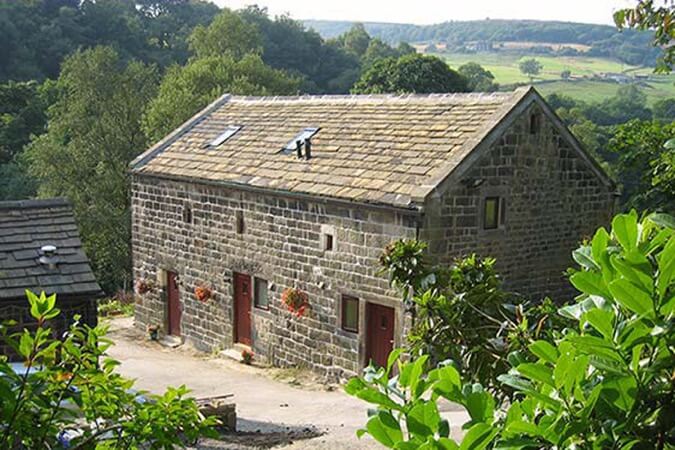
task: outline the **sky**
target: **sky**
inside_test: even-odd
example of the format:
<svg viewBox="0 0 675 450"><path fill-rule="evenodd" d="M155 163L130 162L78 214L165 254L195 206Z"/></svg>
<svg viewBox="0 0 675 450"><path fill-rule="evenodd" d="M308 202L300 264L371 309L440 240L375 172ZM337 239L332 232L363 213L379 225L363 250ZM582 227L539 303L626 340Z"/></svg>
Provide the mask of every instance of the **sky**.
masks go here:
<svg viewBox="0 0 675 450"><path fill-rule="evenodd" d="M512 19L557 20L612 25L612 12L617 9L635 4L635 0L469 0L329 0L212 0L220 6L238 9L250 4L266 6L272 15L288 13L295 19L315 19L430 24L453 20Z"/></svg>

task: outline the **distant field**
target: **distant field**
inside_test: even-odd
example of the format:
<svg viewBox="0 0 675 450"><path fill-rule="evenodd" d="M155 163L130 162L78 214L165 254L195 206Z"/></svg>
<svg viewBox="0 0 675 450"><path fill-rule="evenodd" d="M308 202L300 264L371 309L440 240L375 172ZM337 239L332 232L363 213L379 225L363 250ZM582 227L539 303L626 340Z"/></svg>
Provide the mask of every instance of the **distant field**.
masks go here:
<svg viewBox="0 0 675 450"><path fill-rule="evenodd" d="M575 98L590 101L598 101L611 96L615 94L620 84L609 81L583 80L582 77L588 77L602 73L625 73L629 75L649 75L650 79L641 83L650 103L662 98L675 97L675 75L654 75L651 68L631 66L605 58L578 56L564 57L540 56L522 56L512 53L501 52L468 54L460 53L440 53L436 55L444 58L452 68L456 68L470 61L476 62L492 72L497 82L503 85L529 82L529 78L521 73L519 67L520 60L524 58L534 58L543 64L542 73L533 80L541 92L546 95L555 92L567 94ZM562 70L570 70L572 77L578 79L573 81L561 81L561 74Z"/></svg>

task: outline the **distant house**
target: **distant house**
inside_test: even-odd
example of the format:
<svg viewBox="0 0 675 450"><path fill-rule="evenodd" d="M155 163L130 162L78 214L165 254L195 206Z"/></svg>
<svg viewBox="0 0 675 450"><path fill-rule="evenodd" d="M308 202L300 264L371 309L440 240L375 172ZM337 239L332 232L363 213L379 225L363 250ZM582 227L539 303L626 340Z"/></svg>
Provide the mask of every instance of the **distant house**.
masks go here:
<svg viewBox="0 0 675 450"><path fill-rule="evenodd" d="M97 321L96 301L102 294L82 247L72 208L65 198L0 202L0 320L12 320L17 322L14 330L32 329L37 325L30 315L25 289L38 293L57 294L57 306L62 313L49 324L56 336L60 336L72 322L74 314L80 314L82 322L94 326ZM8 349L0 349L0 354L8 354Z"/></svg>
<svg viewBox="0 0 675 450"><path fill-rule="evenodd" d="M510 93L417 95L269 97L223 96L132 162L132 245L135 277L157 286L143 295L135 311L138 326L159 325L165 333L180 336L207 350L246 345L259 357L279 366L304 365L334 378L356 372L371 359L382 364L390 348L401 343L410 319L380 269L378 259L387 243L403 237L428 241L430 257L443 264L470 253L495 256L508 287L533 297L569 298L570 287L562 272L572 264L570 255L581 239L611 219L615 186L534 89L523 88ZM283 291L293 286L306 292L311 307L303 318L295 318L280 304ZM196 299L195 287L210 287L214 295L206 301Z"/></svg>

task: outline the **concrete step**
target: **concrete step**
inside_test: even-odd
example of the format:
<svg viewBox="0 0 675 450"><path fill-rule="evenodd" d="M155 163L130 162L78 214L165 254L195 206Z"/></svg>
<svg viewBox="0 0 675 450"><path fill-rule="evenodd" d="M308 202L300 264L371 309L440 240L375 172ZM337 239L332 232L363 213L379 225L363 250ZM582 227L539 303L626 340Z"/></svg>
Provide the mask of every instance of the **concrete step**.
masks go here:
<svg viewBox="0 0 675 450"><path fill-rule="evenodd" d="M242 362L242 352L245 350L252 351L251 347L244 344L239 343L235 343L232 347L221 351L219 354L222 357L228 358L238 362Z"/></svg>
<svg viewBox="0 0 675 450"><path fill-rule="evenodd" d="M177 336L169 335L164 335L159 341L160 344L167 347L171 348L175 348L183 344L183 340L181 337Z"/></svg>

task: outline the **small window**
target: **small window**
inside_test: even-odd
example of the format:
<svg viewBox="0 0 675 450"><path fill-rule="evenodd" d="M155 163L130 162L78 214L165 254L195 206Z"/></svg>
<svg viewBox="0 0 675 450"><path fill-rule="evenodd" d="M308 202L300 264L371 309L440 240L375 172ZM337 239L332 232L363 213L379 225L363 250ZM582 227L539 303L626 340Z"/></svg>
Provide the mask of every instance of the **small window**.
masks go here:
<svg viewBox="0 0 675 450"><path fill-rule="evenodd" d="M266 310L269 309L268 290L268 281L260 278L256 277L254 281L254 303L255 307Z"/></svg>
<svg viewBox="0 0 675 450"><path fill-rule="evenodd" d="M244 220L243 211L239 210L237 210L235 215L236 219L236 233L239 234L243 234L245 231L245 224Z"/></svg>
<svg viewBox="0 0 675 450"><path fill-rule="evenodd" d="M324 251L332 251L333 249L334 243L334 239L332 234L325 234L324 237Z"/></svg>
<svg viewBox="0 0 675 450"><path fill-rule="evenodd" d="M359 328L359 302L358 298L344 295L342 297L342 322L341 326L343 330L351 332L357 333Z"/></svg>
<svg viewBox="0 0 675 450"><path fill-rule="evenodd" d="M217 147L233 136L243 127L240 126L232 125L227 127L225 131L219 135L205 146L210 148Z"/></svg>
<svg viewBox="0 0 675 450"><path fill-rule="evenodd" d="M296 149L298 140L302 146L307 138L309 139L315 134L319 131L319 128L313 127L309 127L304 129L299 133L290 141L286 145L281 152L285 154L292 154Z"/></svg>
<svg viewBox="0 0 675 450"><path fill-rule="evenodd" d="M483 229L497 229L499 226L501 214L500 213L500 197L486 197L484 204L484 208Z"/></svg>
<svg viewBox="0 0 675 450"><path fill-rule="evenodd" d="M540 114L536 113L532 113L530 116L530 134L533 135L539 133L541 126L541 121Z"/></svg>
<svg viewBox="0 0 675 450"><path fill-rule="evenodd" d="M182 213L182 218L185 223L192 223L192 212L190 206L186 205L184 205Z"/></svg>

